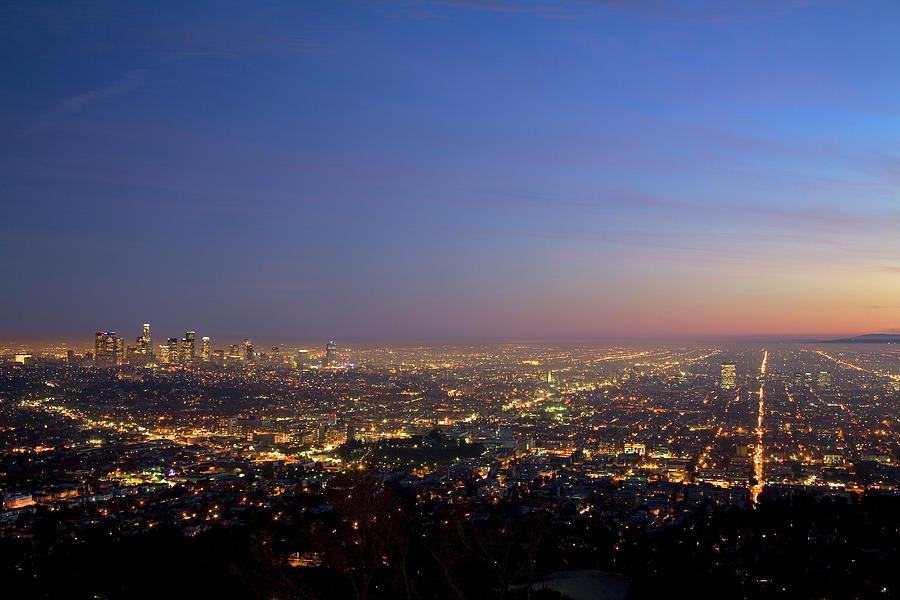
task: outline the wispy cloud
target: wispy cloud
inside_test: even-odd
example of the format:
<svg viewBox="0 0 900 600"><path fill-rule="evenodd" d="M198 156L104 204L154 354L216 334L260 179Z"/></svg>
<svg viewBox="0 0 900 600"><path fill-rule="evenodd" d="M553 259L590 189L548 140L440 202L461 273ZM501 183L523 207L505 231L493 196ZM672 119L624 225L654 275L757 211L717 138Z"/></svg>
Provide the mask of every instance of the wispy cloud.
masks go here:
<svg viewBox="0 0 900 600"><path fill-rule="evenodd" d="M886 266L879 269L880 272L895 273L900 273L900 266Z"/></svg>
<svg viewBox="0 0 900 600"><path fill-rule="evenodd" d="M632 206L655 211L662 215L677 213L686 213L730 219L737 215L750 222L788 229L792 231L805 230L819 234L825 231L856 231L900 227L900 213L893 211L861 212L823 204L804 207L778 207L761 204L753 204L727 199L702 202L691 202L659 196L623 191L601 191L595 200L576 200L545 195L483 190L484 197L499 199L497 204L515 209L522 203L539 204L576 210L599 210ZM829 238L817 237L810 241L820 245L839 246L844 242Z"/></svg>
<svg viewBox="0 0 900 600"><path fill-rule="evenodd" d="M460 8L499 13L529 13L546 16L577 15L583 14L587 11L598 8L622 10L659 15L673 16L684 13L683 8L676 3L666 0L578 0L566 2L545 2L525 0L412 0L412 4L419 6L426 5Z"/></svg>
<svg viewBox="0 0 900 600"><path fill-rule="evenodd" d="M528 2L509 2L493 0L435 0L434 4L445 6L465 8L492 12L515 13L543 13L558 12L558 9L548 5Z"/></svg>
<svg viewBox="0 0 900 600"><path fill-rule="evenodd" d="M719 4L713 3L696 5L676 0L573 0L558 2L543 2L531 0L408 0L409 4L417 8L445 6L500 13L527 13L549 17L570 17L587 16L600 11L618 11L653 17L710 23L725 22L775 16L793 9L811 6L820 0L762 0Z"/></svg>
<svg viewBox="0 0 900 600"><path fill-rule="evenodd" d="M165 62L170 63L191 60L209 60L207 59L220 60L235 63L259 74L274 78L276 76L271 72L261 68L240 54L230 52L214 51L192 51L190 52L175 52L165 55L163 59Z"/></svg>
<svg viewBox="0 0 900 600"><path fill-rule="evenodd" d="M25 133L35 133L48 128L65 117L78 113L86 107L119 95L134 91L144 86L147 81L147 71L142 69L136 69L128 72L120 79L114 83L74 96L63 99L43 114L36 126L30 129Z"/></svg>

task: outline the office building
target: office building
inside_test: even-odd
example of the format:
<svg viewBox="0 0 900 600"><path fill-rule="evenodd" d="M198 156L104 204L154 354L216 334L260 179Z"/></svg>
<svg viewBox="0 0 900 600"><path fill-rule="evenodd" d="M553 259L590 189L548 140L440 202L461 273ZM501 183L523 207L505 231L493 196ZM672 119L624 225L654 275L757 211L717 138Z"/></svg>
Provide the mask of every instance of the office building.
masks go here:
<svg viewBox="0 0 900 600"><path fill-rule="evenodd" d="M195 356L195 331L187 331L181 342L181 353L180 358L181 362L192 362Z"/></svg>
<svg viewBox="0 0 900 600"><path fill-rule="evenodd" d="M201 338L201 346L200 357L203 362L210 362L210 339L207 335Z"/></svg>
<svg viewBox="0 0 900 600"><path fill-rule="evenodd" d="M179 344L178 338L173 337L168 339L166 348L167 356L167 363L174 363L178 362L179 352Z"/></svg>
<svg viewBox="0 0 900 600"><path fill-rule="evenodd" d="M114 335L112 341L112 362L115 364L121 364L124 362L125 354L125 347L124 338L120 337Z"/></svg>
<svg viewBox="0 0 900 600"><path fill-rule="evenodd" d="M297 362L297 368L301 370L308 370L310 367L309 357L309 353L307 349L302 349L298 351Z"/></svg>
<svg viewBox="0 0 900 600"><path fill-rule="evenodd" d="M720 387L723 389L734 389L736 386L736 363L731 362L729 363L722 363L721 366Z"/></svg>
<svg viewBox="0 0 900 600"><path fill-rule="evenodd" d="M95 342L94 357L96 362L100 362L105 352L105 339L108 332L95 332Z"/></svg>
<svg viewBox="0 0 900 600"><path fill-rule="evenodd" d="M96 364L101 365L108 365L121 364L124 360L124 339L117 337L115 332L95 332L95 348L94 359Z"/></svg>
<svg viewBox="0 0 900 600"><path fill-rule="evenodd" d="M196 354L195 341L195 331L187 331L184 338L187 343L187 360L191 361L195 358Z"/></svg>
<svg viewBox="0 0 900 600"><path fill-rule="evenodd" d="M152 355L152 341L150 335L150 324L146 323L143 326L143 330L142 335L137 338L135 350L136 354L147 355L147 356Z"/></svg>

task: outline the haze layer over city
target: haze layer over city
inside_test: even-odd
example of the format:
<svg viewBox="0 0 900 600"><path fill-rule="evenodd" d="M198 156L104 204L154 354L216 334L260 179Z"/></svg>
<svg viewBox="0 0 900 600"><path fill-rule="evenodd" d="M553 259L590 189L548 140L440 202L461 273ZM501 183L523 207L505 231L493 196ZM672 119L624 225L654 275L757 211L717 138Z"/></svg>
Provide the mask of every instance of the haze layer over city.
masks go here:
<svg viewBox="0 0 900 600"><path fill-rule="evenodd" d="M886 598L900 595L900 127L900 3L885 1L330 0L293 3L11 2L0 11L0 203L0 276L6 284L0 298L0 582L9 597L119 599L170 597L327 600L584 600L680 598Z"/></svg>

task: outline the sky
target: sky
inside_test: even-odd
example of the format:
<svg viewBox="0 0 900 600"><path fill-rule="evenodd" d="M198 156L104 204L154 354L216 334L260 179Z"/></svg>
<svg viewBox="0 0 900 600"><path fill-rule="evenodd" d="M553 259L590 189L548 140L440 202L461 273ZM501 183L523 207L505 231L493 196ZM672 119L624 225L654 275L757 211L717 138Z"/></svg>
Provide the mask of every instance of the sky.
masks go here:
<svg viewBox="0 0 900 600"><path fill-rule="evenodd" d="M156 337L175 336L188 329L212 336L431 339L613 338L855 334L900 330L900 5L896 0L533 0L384 0L277 2L66 2L4 2L0 14L0 336L83 336L109 329L134 338L151 321Z"/></svg>

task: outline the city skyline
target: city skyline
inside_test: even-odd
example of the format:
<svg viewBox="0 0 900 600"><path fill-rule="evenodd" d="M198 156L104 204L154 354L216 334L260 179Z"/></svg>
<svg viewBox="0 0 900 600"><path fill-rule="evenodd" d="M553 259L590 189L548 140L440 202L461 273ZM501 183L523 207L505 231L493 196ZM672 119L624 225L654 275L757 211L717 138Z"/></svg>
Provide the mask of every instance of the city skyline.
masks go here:
<svg viewBox="0 0 900 600"><path fill-rule="evenodd" d="M429 337L353 337L302 335L278 335L258 336L250 333L204 334L212 343L225 347L246 339L251 339L267 348L273 345L301 348L317 348L331 341L339 341L345 345L368 347L401 347L443 345L451 346L513 344L620 344L625 346L646 343L673 344L690 344L711 343L726 345L731 344L783 344L838 343L845 339L858 338L854 343L895 344L900 333L889 331L845 336L839 333L810 336L782 334L737 335L619 336L521 337L465 337L459 336ZM90 350L94 345L94 334L99 332L66 335L28 336L0 336L0 348L31 350L42 351L51 347ZM127 341L135 337L126 329L111 329L107 332L117 335ZM159 335L163 342L174 335L181 336L185 333L173 328ZM870 336L883 336L891 339L862 339Z"/></svg>
<svg viewBox="0 0 900 600"><path fill-rule="evenodd" d="M5 93L0 98L2 185L7 217L0 228L1 276L16 287L0 301L0 337L78 337L98 329L126 330L148 318L169 333L191 328L217 336L371 339L584 339L783 336L824 337L896 331L900 328L900 216L897 199L900 45L894 32L900 9L895 2L710 3L678 2L468 2L426 1L274 3L263 6L124 7L114 3L12 7L0 28Z"/></svg>

